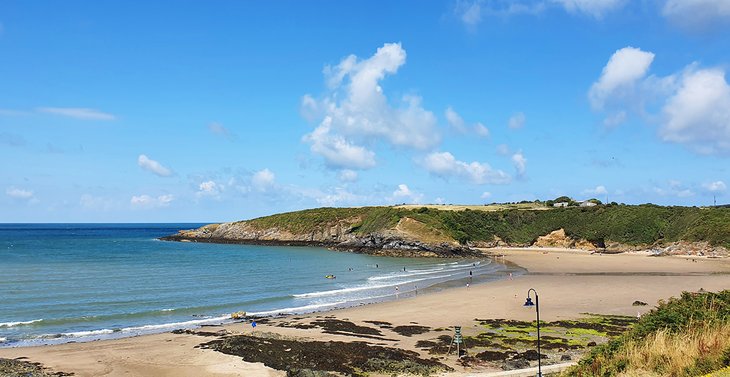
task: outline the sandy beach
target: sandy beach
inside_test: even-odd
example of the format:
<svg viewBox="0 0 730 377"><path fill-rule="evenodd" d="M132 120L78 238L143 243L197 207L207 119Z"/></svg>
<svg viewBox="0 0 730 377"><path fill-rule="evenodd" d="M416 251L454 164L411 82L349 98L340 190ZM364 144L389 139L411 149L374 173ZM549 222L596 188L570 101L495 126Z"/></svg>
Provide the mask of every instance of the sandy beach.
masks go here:
<svg viewBox="0 0 730 377"><path fill-rule="evenodd" d="M541 320L550 321L580 318L589 313L636 316L648 311L660 300L679 295L683 291L716 291L730 288L730 259L674 257L653 257L646 253L631 253L611 255L592 254L585 251L554 249L511 249L489 249L492 254L503 254L496 260L519 265L528 270L527 274L511 278L507 275L500 281L459 288L381 303L321 313L273 319L253 329L245 323L203 328L206 333L276 333L284 336L323 341L360 341L421 352L424 358L431 357L415 346L418 341L430 340L441 334L450 334L443 329L456 325L463 326L465 335L474 335L478 330L476 319L510 319L524 321L534 320L535 312L523 307L528 288L535 288L540 295ZM282 376L287 374L257 363L244 362L239 358L196 346L217 337L184 333L164 333L123 339L22 348L0 349L0 358L19 358L40 363L54 371L61 371L79 376ZM377 328L382 335L369 337L325 331L323 326L311 328L312 323L326 319L346 321L359 326ZM455 368L454 374L498 370L494 367L466 368L456 362L456 355L442 357L441 362ZM422 326L429 329L419 334L401 334L394 330L398 326ZM645 306L631 305L638 300L649 304ZM389 323L378 328L377 323Z"/></svg>

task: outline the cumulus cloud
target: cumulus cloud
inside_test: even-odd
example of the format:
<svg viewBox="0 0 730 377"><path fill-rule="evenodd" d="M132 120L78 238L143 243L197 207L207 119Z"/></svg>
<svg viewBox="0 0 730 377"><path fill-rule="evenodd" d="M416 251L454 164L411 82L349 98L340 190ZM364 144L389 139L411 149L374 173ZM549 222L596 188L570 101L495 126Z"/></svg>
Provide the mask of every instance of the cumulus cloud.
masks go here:
<svg viewBox="0 0 730 377"><path fill-rule="evenodd" d="M730 152L730 87L725 78L725 73L719 69L694 69L690 68L682 74L678 90L669 98L663 108L664 121L660 127L660 135L664 141L688 144L697 151L703 153Z"/></svg>
<svg viewBox="0 0 730 377"><path fill-rule="evenodd" d="M327 166L340 169L367 169L375 166L375 153L362 145L383 142L393 146L420 149L428 149L436 145L441 139L435 127L437 123L435 115L422 107L420 98L413 96L404 96L397 104L392 105L384 93L380 83L386 76L395 74L406 62L406 52L399 43L388 43L377 49L374 55L366 59L360 59L353 55L344 58L337 66L324 68L325 76L329 91L322 100L314 100L313 96L305 95L302 100L302 111L320 122L314 131L304 136L302 140L309 144L312 152L323 157Z"/></svg>
<svg viewBox="0 0 730 377"><path fill-rule="evenodd" d="M6 195L13 199L20 200L25 200L29 201L34 199L34 194L32 190L28 190L14 187L8 187L6 190Z"/></svg>
<svg viewBox="0 0 730 377"><path fill-rule="evenodd" d="M626 47L616 51L611 57L604 68L600 77L597 82L592 85L588 95L591 103L594 109L603 109L606 101L615 96L624 96L633 89L637 81L645 76L654 58L655 54L632 47Z"/></svg>
<svg viewBox="0 0 730 377"><path fill-rule="evenodd" d="M390 200L393 202L399 202L412 203L416 204L421 202L423 198L423 194L416 192L412 191L406 184L399 184L397 189L393 193Z"/></svg>
<svg viewBox="0 0 730 377"><path fill-rule="evenodd" d="M421 164L432 174L444 178L454 177L466 180L476 184L504 184L510 182L511 177L503 171L492 169L488 163L473 162L469 163L457 160L450 152L434 152L426 156Z"/></svg>
<svg viewBox="0 0 730 377"><path fill-rule="evenodd" d="M480 196L481 199L487 199L491 197L493 195L489 192L485 192L487 191L483 192Z"/></svg>
<svg viewBox="0 0 730 377"><path fill-rule="evenodd" d="M95 109L87 108L70 108L48 107L42 107L37 109L38 112L68 117L83 120L92 120L111 121L116 119L115 115L103 112Z"/></svg>
<svg viewBox="0 0 730 377"><path fill-rule="evenodd" d="M335 187L332 192L324 193L319 193L315 199L318 204L325 206L334 206L339 205L356 203L362 201L363 197L359 195L353 193L344 188L340 187Z"/></svg>
<svg viewBox="0 0 730 377"><path fill-rule="evenodd" d="M526 116L521 112L512 115L508 121L508 125L510 129L520 129L524 127L526 120Z"/></svg>
<svg viewBox="0 0 730 377"><path fill-rule="evenodd" d="M489 129L481 123L477 122L474 126L474 131L478 136L485 137L489 137L490 133Z"/></svg>
<svg viewBox="0 0 730 377"><path fill-rule="evenodd" d="M357 172L352 170L346 169L342 170L338 173L338 179L343 182L353 182L357 180L358 176Z"/></svg>
<svg viewBox="0 0 730 377"><path fill-rule="evenodd" d="M675 24L687 29L700 31L709 29L719 24L730 22L730 2L726 0L667 0L662 9L662 15Z"/></svg>
<svg viewBox="0 0 730 377"><path fill-rule="evenodd" d="M693 63L676 73L664 77L646 76L655 54L628 47L617 51L610 59L598 81L594 83L589 92L589 98L595 110L602 110L607 103L613 103L613 113L603 123L613 128L627 119L627 111L632 110L656 125L658 136L663 141L681 144L696 152L705 154L726 153L730 152L730 87L726 79L724 70L720 68L700 68L697 63ZM655 107L661 109L660 114L654 114Z"/></svg>
<svg viewBox="0 0 730 377"><path fill-rule="evenodd" d="M198 192L195 194L199 197L205 197L203 196L212 197L218 197L224 188L222 186L211 180L209 180L200 183L198 187Z"/></svg>
<svg viewBox="0 0 730 377"><path fill-rule="evenodd" d="M599 185L594 188L583 190L582 194L585 195L594 197L603 196L607 194L608 192L604 185Z"/></svg>
<svg viewBox="0 0 730 377"><path fill-rule="evenodd" d="M454 111L452 107L448 107L445 112L445 115L447 122L451 128L461 133L466 133L466 128L465 123L462 117L455 111Z"/></svg>
<svg viewBox="0 0 730 377"><path fill-rule="evenodd" d="M173 200L174 200L174 196L170 194L162 195L155 197L154 197L145 194L137 196L131 196L130 203L133 208L146 209L168 207Z"/></svg>
<svg viewBox="0 0 730 377"><path fill-rule="evenodd" d="M330 133L332 118L327 118L311 133L304 136L303 140L310 143L310 151L323 157L327 166L333 168L366 169L376 166L375 153L361 146L354 144L341 135Z"/></svg>
<svg viewBox="0 0 730 377"><path fill-rule="evenodd" d="M627 0L552 0L555 2L563 6L566 11L572 14L579 13L591 16L597 19L601 19L608 13L622 7L626 4Z"/></svg>
<svg viewBox="0 0 730 377"><path fill-rule="evenodd" d="M253 187L260 191L266 191L273 187L275 182L275 174L267 168L263 169L254 173L251 180Z"/></svg>
<svg viewBox="0 0 730 377"><path fill-rule="evenodd" d="M511 159L516 171L518 177L524 177L526 170L527 159L526 159L521 151L512 155Z"/></svg>
<svg viewBox="0 0 730 377"><path fill-rule="evenodd" d="M704 184L703 183L703 188L710 192L717 193L721 192L725 192L727 188L726 184L722 181L713 181L715 182L711 182Z"/></svg>
<svg viewBox="0 0 730 377"><path fill-rule="evenodd" d="M139 166L143 169L161 177L168 177L173 175L172 171L164 166L158 162L149 158L145 154L140 154L137 161Z"/></svg>

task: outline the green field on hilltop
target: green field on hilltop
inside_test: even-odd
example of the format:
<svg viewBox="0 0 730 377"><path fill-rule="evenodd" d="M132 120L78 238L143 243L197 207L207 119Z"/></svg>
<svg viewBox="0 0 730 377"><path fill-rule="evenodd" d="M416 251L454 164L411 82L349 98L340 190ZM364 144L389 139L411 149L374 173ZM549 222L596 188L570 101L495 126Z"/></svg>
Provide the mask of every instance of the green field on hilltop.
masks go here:
<svg viewBox="0 0 730 377"><path fill-rule="evenodd" d="M440 206L404 207L319 208L273 215L250 220L249 224L260 229L277 228L296 233L311 233L330 227L339 222L347 224L358 234L376 233L394 228L402 218L408 217L445 234L462 244L471 241L491 241L498 237L508 243L516 245L529 245L538 237L561 228L565 229L566 234L576 239L584 239L598 243L615 242L634 246L681 241L705 241L713 245L730 247L730 208L666 207L648 204L644 205L600 205L592 207L547 208L543 206L523 207L504 207L497 209L478 210L467 208L442 210Z"/></svg>

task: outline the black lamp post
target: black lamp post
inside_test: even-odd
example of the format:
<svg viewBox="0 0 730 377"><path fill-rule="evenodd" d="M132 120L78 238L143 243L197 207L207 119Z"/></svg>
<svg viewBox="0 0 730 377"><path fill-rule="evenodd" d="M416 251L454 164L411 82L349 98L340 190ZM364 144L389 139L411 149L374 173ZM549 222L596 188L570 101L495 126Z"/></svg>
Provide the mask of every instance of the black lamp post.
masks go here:
<svg viewBox="0 0 730 377"><path fill-rule="evenodd" d="M540 328L539 305L539 298L537 293L534 288L530 288L524 305L526 307L530 307L535 306L536 310L537 318L537 336L538 368L538 372L537 377L542 377L541 368L541 358L540 335ZM533 292L535 297L535 301L534 304L530 296L530 292Z"/></svg>

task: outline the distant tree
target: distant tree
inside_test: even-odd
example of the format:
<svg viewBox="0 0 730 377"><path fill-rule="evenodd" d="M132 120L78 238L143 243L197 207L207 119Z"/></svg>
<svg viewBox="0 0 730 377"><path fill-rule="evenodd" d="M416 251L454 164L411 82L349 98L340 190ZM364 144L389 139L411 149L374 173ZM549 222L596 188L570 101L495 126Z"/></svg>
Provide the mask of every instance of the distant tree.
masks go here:
<svg viewBox="0 0 730 377"><path fill-rule="evenodd" d="M569 202L573 201L570 197L566 196L560 196L553 201L556 203L561 203L566 202L571 203Z"/></svg>
<svg viewBox="0 0 730 377"><path fill-rule="evenodd" d="M546 202L545 200L545 205L549 207L554 207L552 206L556 203L552 200L547 200Z"/></svg>

